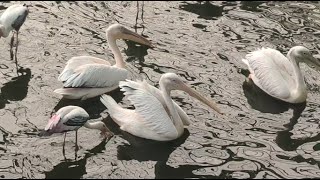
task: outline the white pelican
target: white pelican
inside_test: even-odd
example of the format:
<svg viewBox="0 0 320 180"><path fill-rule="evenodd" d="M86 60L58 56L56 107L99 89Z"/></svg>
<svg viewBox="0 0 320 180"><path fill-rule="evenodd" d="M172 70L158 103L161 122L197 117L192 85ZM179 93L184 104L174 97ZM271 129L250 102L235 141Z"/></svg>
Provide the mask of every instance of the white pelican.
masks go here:
<svg viewBox="0 0 320 180"><path fill-rule="evenodd" d="M21 27L25 21L29 11L26 5L24 4L14 4L7 8L3 13L0 18L0 38L3 37L8 37L9 33L12 31L13 31L13 35L11 41L10 47L12 48L14 40L14 34L15 34L13 30L15 30L17 38L16 39L16 52L14 53L17 53L18 45L18 37L19 31ZM16 66L17 64L17 59L15 59L16 61Z"/></svg>
<svg viewBox="0 0 320 180"><path fill-rule="evenodd" d="M116 44L116 40L121 38L123 39L127 39L152 47L152 45L150 41L138 34L130 30L119 24L112 24L106 31L107 40L110 48L114 55L116 61L115 65L111 65L108 61L101 59L89 56L80 56L71 58L62 72L59 76L58 80L63 82L64 87L56 90L53 92L60 94L65 98L70 99L79 99L83 100L97 96L113 90L118 88L118 84L120 80L126 80L128 72L125 68L125 63L123 59L119 49Z"/></svg>
<svg viewBox="0 0 320 180"><path fill-rule="evenodd" d="M208 100L201 95L196 91L187 86L175 73L166 73L161 76L159 83L160 89L158 89L148 84L145 80L136 82L128 80L119 82L119 85L121 89L135 107L135 110L125 109L118 105L113 98L107 95L103 95L100 99L102 103L106 106L110 115L115 122L119 125L121 130L126 131L136 136L148 139L160 141L168 141L176 139L182 135L184 131L184 125L189 125L190 121L186 113L182 109L182 108L173 101L170 96L170 92L173 90L182 90L206 104L221 114L222 114L214 102Z"/></svg>
<svg viewBox="0 0 320 180"><path fill-rule="evenodd" d="M250 72L249 79L252 79L255 84L264 91L271 96L284 101L291 103L301 103L306 101L307 95L307 89L302 75L300 70L299 63L303 62L309 65L315 66L316 68L320 68L320 61L314 58L308 49L304 47L300 46L295 46L290 49L286 57L278 51L274 49L268 48L263 48L248 54L244 57L246 58L241 60L247 65Z"/></svg>
<svg viewBox="0 0 320 180"><path fill-rule="evenodd" d="M64 150L66 134L69 131L76 131L76 142L75 140L76 147L76 151L78 150L77 139L77 130L81 127L83 126L90 129L97 129L101 131L101 136L105 138L109 137L111 134L109 130L106 126L102 121L91 122L87 121L91 118L89 118L89 114L82 108L77 106L67 106L60 109L52 116L41 135L44 136L49 136L55 133L64 133L63 152L64 155L65 149Z"/></svg>

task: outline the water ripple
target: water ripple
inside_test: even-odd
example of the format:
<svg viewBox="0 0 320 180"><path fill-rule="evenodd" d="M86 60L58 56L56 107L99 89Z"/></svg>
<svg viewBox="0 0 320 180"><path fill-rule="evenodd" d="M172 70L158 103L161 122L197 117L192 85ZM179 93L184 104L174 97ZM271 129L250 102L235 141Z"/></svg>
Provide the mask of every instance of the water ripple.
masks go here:
<svg viewBox="0 0 320 180"><path fill-rule="evenodd" d="M0 117L6 121L0 121L0 178L39 178L60 177L66 174L72 178L315 178L319 178L320 145L319 124L320 108L318 72L308 66L301 65L309 93L305 104L292 105L272 98L257 87L246 84L247 68L241 61L245 54L261 47L272 47L286 54L293 45L304 45L315 54L319 54L320 48L318 41L320 33L320 6L318 2L228 1L169 2L149 1L137 7L137 2L119 2L36 1L24 3L29 5L30 13L19 34L20 43L18 55L20 65L27 71L22 76L16 77L14 62L10 61L9 40L1 37L0 62ZM62 86L56 79L68 60L74 56L89 55L115 62L107 43L105 29L114 21L125 25L150 39L157 47L150 49L129 41L117 41L125 60L132 79L145 79L151 84L157 87L161 74L168 72L175 72L193 88L216 101L226 116L220 116L198 101L182 92L172 92L173 99L186 111L192 122L181 138L171 142L161 143L138 138L122 131L111 119L98 98L85 101L69 101L61 99L52 91ZM61 107L69 104L78 105L86 109L92 118L103 120L115 135L110 141L100 143L97 132L83 128L79 130L79 161L64 161L61 152L62 136L57 135L46 139L39 138L37 134L46 124L51 114ZM69 134L66 143L67 157L73 154L74 137ZM123 106L132 108L127 101L122 101L123 93L117 90L111 94ZM0 2L1 12L13 2ZM137 17L137 8L143 15Z"/></svg>

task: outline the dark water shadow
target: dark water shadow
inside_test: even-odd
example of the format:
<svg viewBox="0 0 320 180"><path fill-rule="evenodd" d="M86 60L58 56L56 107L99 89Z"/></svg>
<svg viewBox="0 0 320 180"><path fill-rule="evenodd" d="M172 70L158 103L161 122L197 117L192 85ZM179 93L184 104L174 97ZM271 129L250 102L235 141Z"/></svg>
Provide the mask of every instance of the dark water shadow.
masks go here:
<svg viewBox="0 0 320 180"><path fill-rule="evenodd" d="M277 133L276 142L280 148L286 151L294 151L301 145L310 142L315 142L320 140L320 134L317 135L313 137L300 139L291 139L292 132L289 132L293 130L294 126L298 121L299 118L304 110L306 106L306 102L295 106L295 108L293 108L293 117L291 118L289 123L284 125L287 129L283 131L281 131Z"/></svg>
<svg viewBox="0 0 320 180"><path fill-rule="evenodd" d="M29 82L32 76L31 70L28 68L25 69L21 68L17 71L22 75L20 75L11 79L9 82L5 83L1 89L0 96L0 109L4 108L6 104L11 103L8 101L20 101L24 99L27 95L28 91Z"/></svg>
<svg viewBox="0 0 320 180"><path fill-rule="evenodd" d="M131 73L132 79L141 79L142 74L146 75L144 76L148 78L149 78L149 75L144 72L143 69L145 68L149 68L158 73L161 74L165 73L167 69L170 69L170 71L175 71L177 70L169 66L161 66L157 64L153 63L145 63L145 56L148 55L148 49L157 50L161 50L157 48L154 48L144 45L139 44L135 42L127 40L124 41L127 45L127 49L124 50L125 54L129 57L126 60L127 62L132 63L133 67L128 67L128 69L130 68L134 68L134 70L128 70L130 71L132 72L138 70L138 73ZM170 51L164 50L168 53Z"/></svg>
<svg viewBox="0 0 320 180"><path fill-rule="evenodd" d="M149 48L148 46L142 45L139 44L129 40L125 40L126 45L127 43L127 47L124 51L127 56L128 56L127 62L131 62L135 60L139 60L141 62L145 62L145 58L144 57L149 54L148 53L147 51Z"/></svg>
<svg viewBox="0 0 320 180"><path fill-rule="evenodd" d="M201 177L192 174L192 170L203 168L203 166L186 165L180 166L177 168L173 168L167 165L166 164L171 153L177 148L181 146L186 140L190 134L188 130L189 129L185 129L184 134L179 138L175 140L166 142L155 141L137 137L130 134L124 131L121 131L117 125L112 126L118 129L116 133L122 137L129 142L129 144L121 145L117 147L117 156L119 160L136 160L140 162L145 161L157 161L155 168L155 172L156 178L166 178L189 177L187 178L194 177ZM212 175L207 177L213 177Z"/></svg>
<svg viewBox="0 0 320 180"><path fill-rule="evenodd" d="M148 55L148 49L153 49L145 45L141 45L135 42L127 40L125 40L126 45L127 43L127 47L124 51L128 58L125 60L133 66L127 66L127 68L130 72L130 78L128 79L134 79L132 80L140 79L140 81L143 73L145 77L148 77L148 75L142 70L146 67L150 67L150 65L145 63L145 56ZM157 68L153 68L151 69L155 69Z"/></svg>
<svg viewBox="0 0 320 180"><path fill-rule="evenodd" d="M52 170L48 172L44 172L45 176L46 176L45 179L78 179L82 178L83 175L87 173L86 171L86 167L87 159L91 157L100 153L103 153L104 150L106 150L106 145L108 141L109 140L103 140L100 144L90 150L89 150L85 153L84 157L80 159L75 161L71 160L64 161L56 165Z"/></svg>
<svg viewBox="0 0 320 180"><path fill-rule="evenodd" d="M219 179L222 177L210 175L194 175L192 171L207 167L211 167L213 166L208 166L188 165L179 165L179 167L178 168L174 168L167 165L166 162L160 161L162 162L158 162L155 166L155 179L177 179L194 178Z"/></svg>
<svg viewBox="0 0 320 180"><path fill-rule="evenodd" d="M244 93L245 97L247 98L248 102L252 108L264 113L268 113L277 114L287 111L292 105L292 104L279 100L269 95L262 90L257 86L250 80L250 82L244 81L242 86Z"/></svg>
<svg viewBox="0 0 320 180"><path fill-rule="evenodd" d="M89 114L91 119L95 119L101 117L101 113L106 110L106 108L102 103L100 100L101 95L96 97L92 98L82 101L79 99L74 100L72 99L68 99L62 98L54 108L52 112L51 111L51 115L55 112L57 112L60 108L71 105L82 107ZM120 102L124 96L120 89L118 88L111 92L105 93L111 96L116 102Z"/></svg>
<svg viewBox="0 0 320 180"><path fill-rule="evenodd" d="M253 83L252 81L249 83L245 81L243 84L243 88L246 98L247 96L248 102L252 108L264 113L268 113L277 114L284 112L290 109L293 109L293 115L289 123L284 125L287 129L283 131L277 132L276 142L280 148L286 151L292 151L297 149L301 145L308 142L312 142L320 140L320 134L311 138L299 139L291 139L292 131L294 126L298 121L302 113L306 107L306 102L294 104L288 103L277 99L272 97L266 93Z"/></svg>
<svg viewBox="0 0 320 180"><path fill-rule="evenodd" d="M261 12L263 11L257 8L262 4L266 2L267 1L242 1L240 2L241 4L240 8L247 11L256 12Z"/></svg>
<svg viewBox="0 0 320 180"><path fill-rule="evenodd" d="M122 145L118 146L118 152L117 156L119 160L136 160L140 162L145 161L162 161L166 162L173 151L182 144L183 144L190 134L188 130L186 128L185 131L183 135L179 138L175 140L171 141L163 142L145 139L130 134L124 131L116 132L120 135L131 144Z"/></svg>
<svg viewBox="0 0 320 180"><path fill-rule="evenodd" d="M204 1L203 4L201 0L199 3L192 4L192 3L183 2L183 4L179 5L179 8L186 11L199 15L198 19L199 18L200 18L208 20L216 20L217 18L222 16L223 10L223 6L219 6L211 4L210 1Z"/></svg>

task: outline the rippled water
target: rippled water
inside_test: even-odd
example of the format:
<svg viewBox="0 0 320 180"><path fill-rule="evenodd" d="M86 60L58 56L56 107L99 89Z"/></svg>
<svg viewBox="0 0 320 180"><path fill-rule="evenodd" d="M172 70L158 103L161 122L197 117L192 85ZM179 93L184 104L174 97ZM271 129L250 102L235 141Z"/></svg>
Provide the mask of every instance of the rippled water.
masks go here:
<svg viewBox="0 0 320 180"><path fill-rule="evenodd" d="M29 7L30 13L19 34L20 44L17 58L23 68L17 77L14 64L10 57L9 46L10 38L5 39L1 38L0 61L0 81L1 85L0 98L0 178L202 178L319 178L320 145L319 124L320 103L318 72L307 66L301 66L309 92L306 104L291 105L270 97L256 87L245 84L245 78L248 73L246 66L240 61L246 53L260 47L268 47L275 48L286 54L293 45L302 45L310 49L315 55L319 54L320 18L320 6L319 2L173 2L140 2L137 16L137 2L25 2ZM161 74L168 72L175 72L185 79L196 89L216 100L227 116L221 117L204 105L181 92L173 92L174 97L188 114L193 122L185 131L184 135L177 140L165 143L141 139L119 130L118 126L109 118L104 106L96 98L82 102L74 100L62 100L53 90L63 85L56 80L67 60L74 56L89 55L107 59L114 62L105 37L105 28L116 21L141 33L155 43L157 48L151 49L126 41L118 42L133 78L145 78L148 82L157 86ZM93 119L103 119L115 135L108 141L100 141L98 132L83 128L79 130L79 151L74 161L74 131L68 134L66 142L66 161L62 154L63 136L57 135L47 138L39 138L38 133L44 128L51 113L68 104L78 105L85 108ZM118 90L110 94L125 106L122 93ZM0 2L0 12L14 3L8 2Z"/></svg>

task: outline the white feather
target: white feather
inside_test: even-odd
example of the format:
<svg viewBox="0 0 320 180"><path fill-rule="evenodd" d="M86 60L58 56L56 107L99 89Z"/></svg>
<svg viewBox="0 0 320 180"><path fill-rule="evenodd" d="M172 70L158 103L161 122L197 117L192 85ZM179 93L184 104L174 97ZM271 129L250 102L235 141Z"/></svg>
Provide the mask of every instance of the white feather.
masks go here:
<svg viewBox="0 0 320 180"><path fill-rule="evenodd" d="M278 51L270 48L263 48L256 51L249 53L242 61L248 65L249 70L252 75L252 79L256 85L267 93L272 96L280 99L285 100L289 98L291 94L290 93L293 88L295 84L294 75L294 68L292 64L289 59L288 59L282 54Z"/></svg>
<svg viewBox="0 0 320 180"><path fill-rule="evenodd" d="M7 8L3 13L0 18L0 24L4 26L5 28L4 33L3 31L3 36L6 37L8 36L10 32L13 28L12 26L11 26L18 17L22 15L28 10L26 6L24 6L21 4L14 4Z"/></svg>

